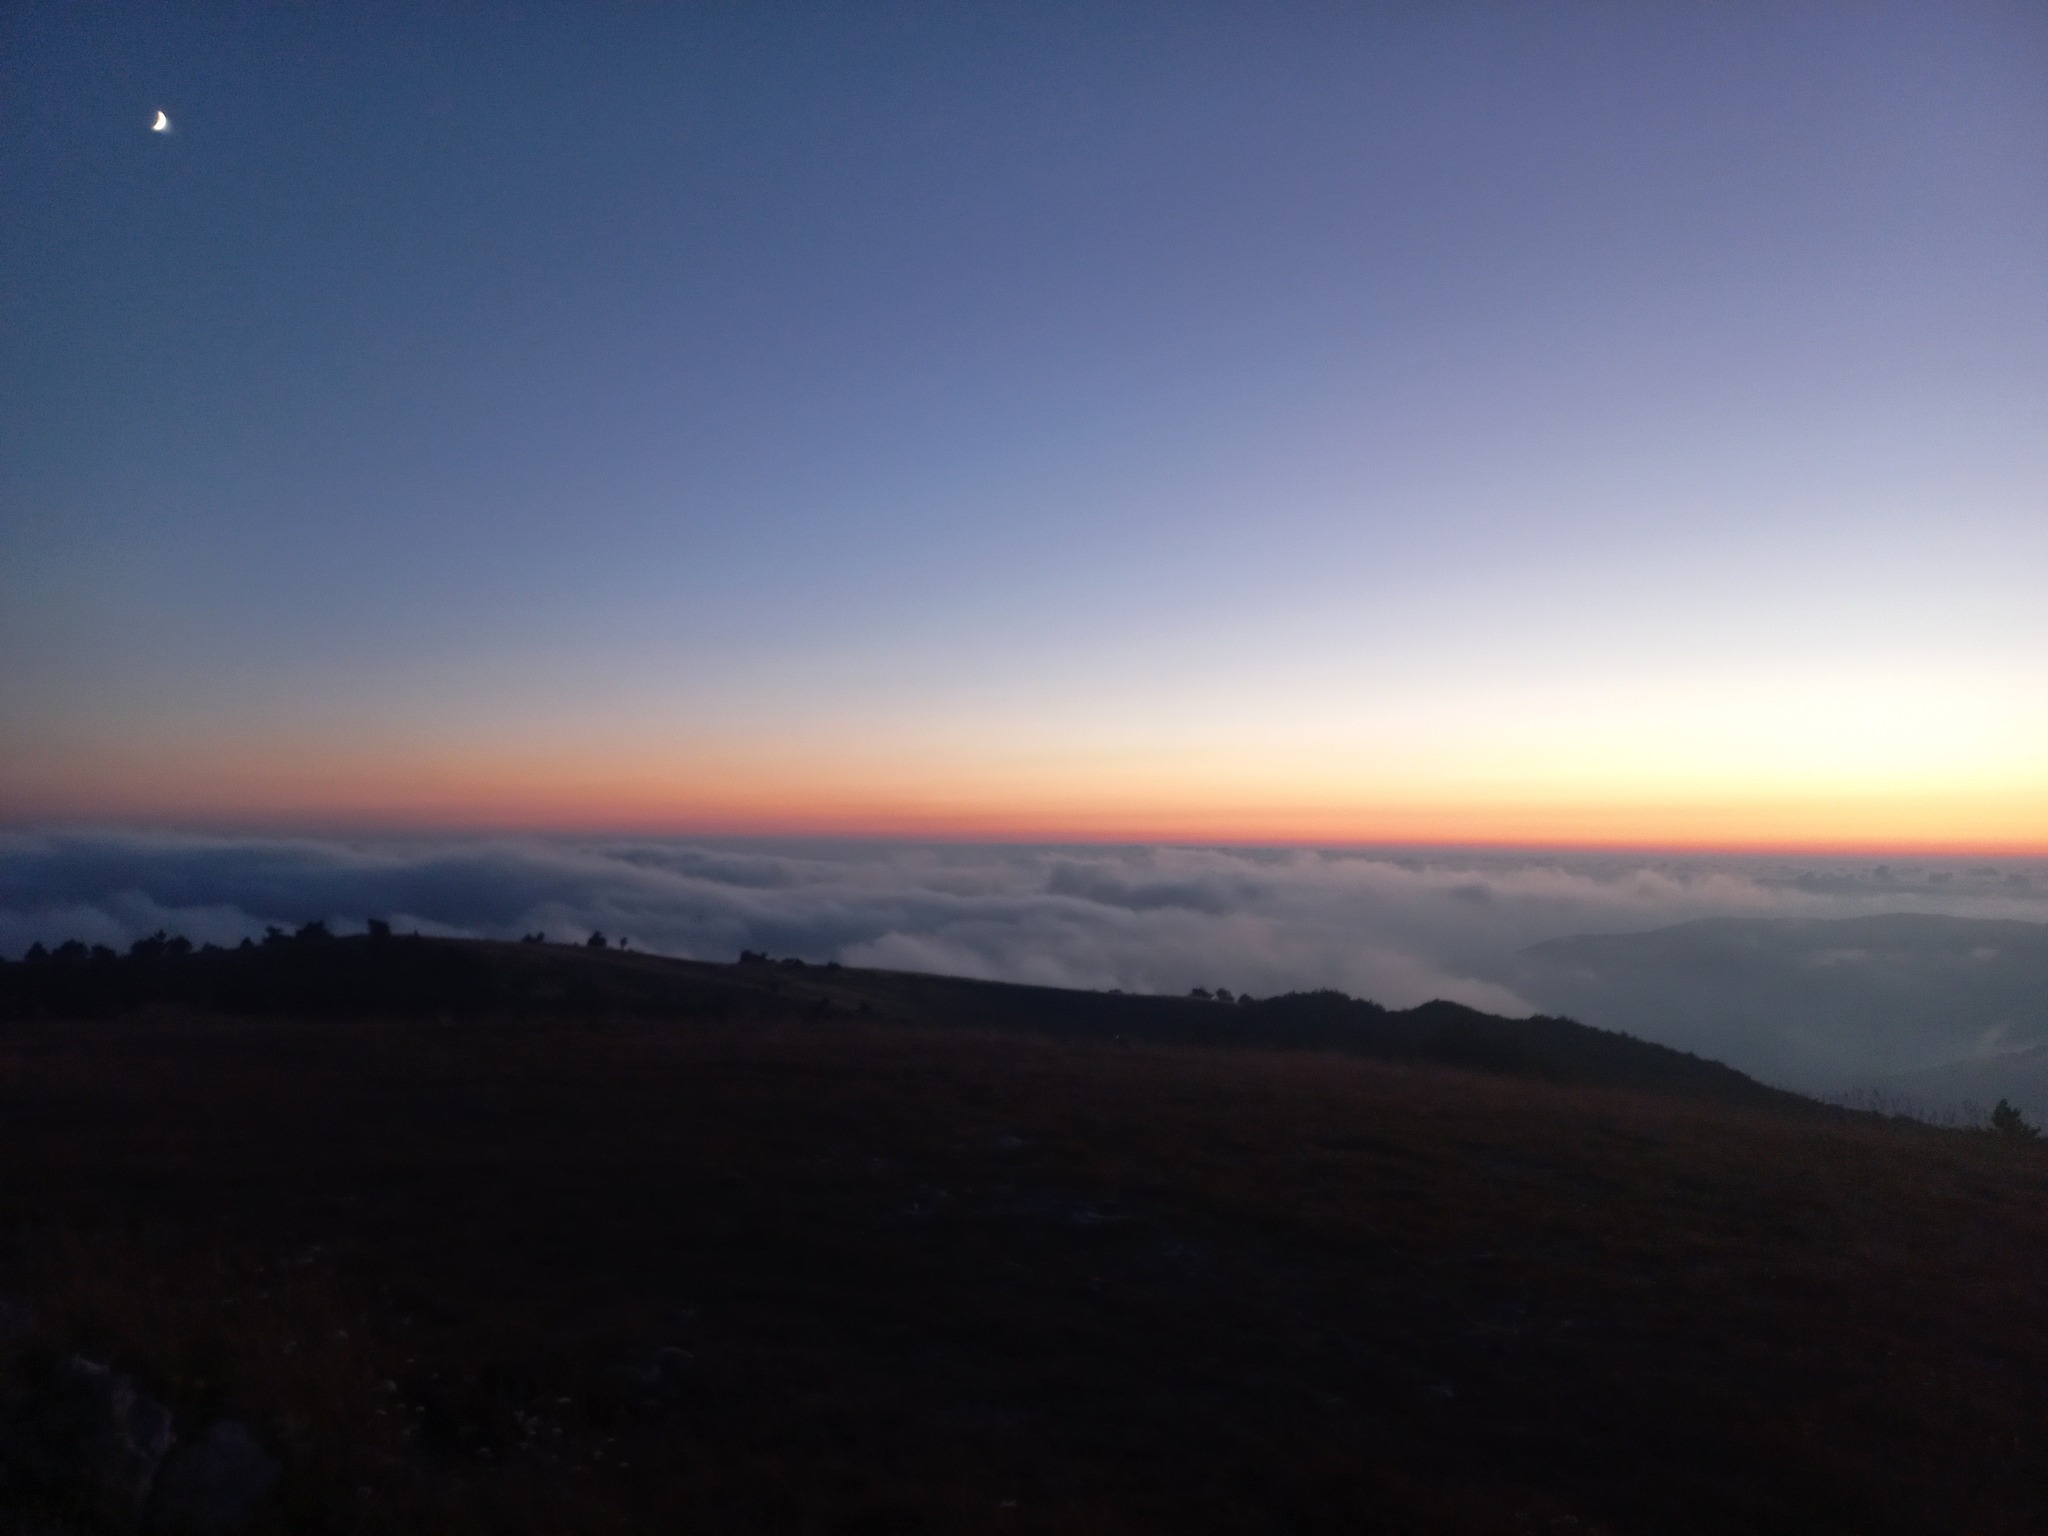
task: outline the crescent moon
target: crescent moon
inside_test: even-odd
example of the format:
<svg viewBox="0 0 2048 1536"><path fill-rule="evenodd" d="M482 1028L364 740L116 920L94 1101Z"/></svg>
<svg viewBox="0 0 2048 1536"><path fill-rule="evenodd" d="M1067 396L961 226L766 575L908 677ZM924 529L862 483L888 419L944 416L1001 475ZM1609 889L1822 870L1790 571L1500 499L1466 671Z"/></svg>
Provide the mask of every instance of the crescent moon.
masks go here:
<svg viewBox="0 0 2048 1536"><path fill-rule="evenodd" d="M165 112L160 109L156 112L155 120L151 126L153 131L159 133L165 133L169 131L171 126L170 120Z"/></svg>

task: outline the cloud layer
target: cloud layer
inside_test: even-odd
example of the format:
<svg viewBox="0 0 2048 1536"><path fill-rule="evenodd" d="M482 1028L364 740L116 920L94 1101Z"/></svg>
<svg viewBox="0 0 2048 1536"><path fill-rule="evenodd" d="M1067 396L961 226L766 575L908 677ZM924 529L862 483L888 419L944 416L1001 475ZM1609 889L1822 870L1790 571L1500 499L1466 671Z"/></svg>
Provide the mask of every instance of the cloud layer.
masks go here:
<svg viewBox="0 0 2048 1536"><path fill-rule="evenodd" d="M1841 919L1708 920L1641 934L1580 937L1547 942L1524 951L1513 962L1516 985L1558 1012L1729 1061L1773 1082L1824 1095L1913 1077L1931 1089L1930 1071L1967 1062L1984 1082L2019 1066L2021 1057L2048 1042L2048 924L1909 913Z"/></svg>
<svg viewBox="0 0 2048 1536"><path fill-rule="evenodd" d="M1501 853L534 840L362 841L101 833L0 835L0 955L71 936L119 945L160 927L217 942L318 917L345 929L375 914L427 932L506 938L538 929L568 939L601 929L651 951L722 960L745 948L871 965L1067 985L1169 992L1216 984L1257 994L1326 985L1399 1006L1441 996L1512 1014L1537 1010L1545 1000L1517 990L1516 952L1541 941L1580 934L1643 931L1706 916L1838 918L1904 911L2048 921L2048 862L1686 858Z"/></svg>

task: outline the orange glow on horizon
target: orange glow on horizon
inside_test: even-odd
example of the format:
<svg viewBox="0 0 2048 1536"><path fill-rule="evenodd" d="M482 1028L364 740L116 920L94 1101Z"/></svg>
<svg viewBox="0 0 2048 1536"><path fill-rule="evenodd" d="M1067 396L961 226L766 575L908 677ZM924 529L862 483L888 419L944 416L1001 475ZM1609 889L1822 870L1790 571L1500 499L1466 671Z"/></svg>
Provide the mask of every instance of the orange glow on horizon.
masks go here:
<svg viewBox="0 0 2048 1536"><path fill-rule="evenodd" d="M780 783L657 785L610 780L565 782L444 772L382 776L289 776L268 782L160 779L150 796L74 779L65 792L10 796L0 814L11 825L149 824L231 831L346 833L831 837L933 841L1296 846L1473 846L1676 852L2048 856L2048 817L2042 795L1676 798L1411 796L1315 804L1284 796L1196 799L1176 794L1083 796L1057 792L994 795L936 788L923 793L873 786Z"/></svg>
<svg viewBox="0 0 2048 1536"><path fill-rule="evenodd" d="M509 738L491 729L462 740L255 730L167 731L147 745L83 740L0 756L0 824L140 824L245 831L832 837L943 841L1341 846L1470 846L1782 853L2048 856L2048 764L2029 738L1940 759L1877 751L1831 757L1696 752L1692 740L1638 742L1529 730L1510 744L1424 740L1389 732L1390 748L1354 737L1323 742L1247 731L1206 740L1035 739L1027 732L852 731L839 724L681 737L620 730Z"/></svg>

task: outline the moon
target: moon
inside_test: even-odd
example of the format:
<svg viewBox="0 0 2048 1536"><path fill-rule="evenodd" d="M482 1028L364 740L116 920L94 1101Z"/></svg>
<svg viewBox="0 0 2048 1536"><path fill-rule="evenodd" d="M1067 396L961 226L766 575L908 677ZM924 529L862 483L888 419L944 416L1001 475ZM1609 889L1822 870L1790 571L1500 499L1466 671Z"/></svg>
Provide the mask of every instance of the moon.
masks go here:
<svg viewBox="0 0 2048 1536"><path fill-rule="evenodd" d="M171 121L163 110L159 109L156 113L154 122L151 126L152 131L158 133L167 133L171 131Z"/></svg>

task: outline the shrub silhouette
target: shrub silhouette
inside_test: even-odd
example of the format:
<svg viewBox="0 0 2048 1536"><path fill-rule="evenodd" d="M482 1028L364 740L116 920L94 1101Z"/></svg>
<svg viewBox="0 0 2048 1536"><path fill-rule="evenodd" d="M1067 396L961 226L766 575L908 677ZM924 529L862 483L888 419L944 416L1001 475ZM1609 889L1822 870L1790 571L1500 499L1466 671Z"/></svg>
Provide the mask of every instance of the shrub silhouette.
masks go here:
<svg viewBox="0 0 2048 1536"><path fill-rule="evenodd" d="M2040 1130L2028 1122L2019 1110L2001 1097L1991 1112L1989 1119L1989 1129L1993 1134L2018 1139L2038 1139Z"/></svg>

